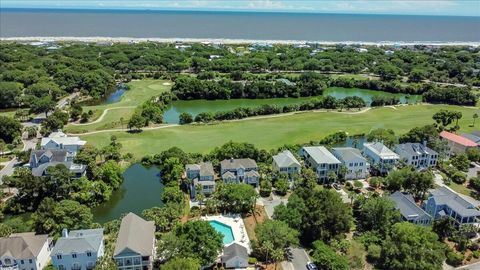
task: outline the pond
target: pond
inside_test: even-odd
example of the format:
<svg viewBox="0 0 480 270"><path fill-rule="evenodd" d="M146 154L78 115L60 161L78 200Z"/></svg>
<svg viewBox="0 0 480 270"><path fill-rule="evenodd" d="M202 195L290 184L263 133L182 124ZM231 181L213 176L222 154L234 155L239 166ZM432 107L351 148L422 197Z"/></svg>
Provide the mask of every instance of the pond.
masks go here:
<svg viewBox="0 0 480 270"><path fill-rule="evenodd" d="M180 114L184 112L190 113L194 117L202 112L215 112L232 110L239 107L255 107L267 104L273 104L281 106L292 104L299 104L314 97L303 97L299 98L285 98L263 99L241 99L219 100L202 100L180 101L173 101L164 114L164 123L178 123ZM396 94L387 92L370 90L355 88L348 88L332 87L325 90L323 94L333 96L340 99L349 96L359 96L368 104L370 104L374 96L398 97L401 103L417 103L422 101L422 95L416 95Z"/></svg>
<svg viewBox="0 0 480 270"><path fill-rule="evenodd" d="M130 212L140 215L144 209L146 209L162 205L161 196L164 187L160 180L160 170L155 167L147 168L138 163L129 167L123 174L124 180L120 188L112 193L110 200L91 210L94 216L94 221L101 224L114 219L119 218L122 214Z"/></svg>

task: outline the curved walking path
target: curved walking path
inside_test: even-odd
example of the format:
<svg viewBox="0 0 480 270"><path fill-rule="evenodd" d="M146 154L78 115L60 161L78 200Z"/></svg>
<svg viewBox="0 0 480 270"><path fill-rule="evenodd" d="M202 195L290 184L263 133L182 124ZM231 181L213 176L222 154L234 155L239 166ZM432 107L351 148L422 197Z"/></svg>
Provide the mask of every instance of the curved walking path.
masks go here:
<svg viewBox="0 0 480 270"><path fill-rule="evenodd" d="M122 106L124 107L120 107L108 108L104 110L100 117L95 120L95 121L87 123L70 123L71 125L82 126L94 124L101 122L105 116L110 110L123 109L136 108L136 106Z"/></svg>

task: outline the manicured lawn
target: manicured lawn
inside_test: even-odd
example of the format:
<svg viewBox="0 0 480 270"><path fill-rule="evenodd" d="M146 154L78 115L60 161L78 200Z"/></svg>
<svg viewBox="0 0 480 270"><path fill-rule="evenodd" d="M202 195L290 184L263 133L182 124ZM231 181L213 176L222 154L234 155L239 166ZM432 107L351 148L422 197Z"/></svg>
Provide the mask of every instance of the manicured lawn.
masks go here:
<svg viewBox="0 0 480 270"><path fill-rule="evenodd" d="M130 90L126 91L119 102L94 106L86 106L82 108L85 111L93 110L94 116L92 122L99 118L105 109L110 109L100 122L87 125L71 125L67 126L66 131L75 133L80 132L99 130L117 128L121 128L120 118L123 118L126 122L135 111L135 107L155 96L170 89L171 85L164 85L164 83L171 83L171 81L146 79L144 80L129 82Z"/></svg>
<svg viewBox="0 0 480 270"><path fill-rule="evenodd" d="M458 184L452 181L450 185L449 186L450 188L459 193L462 194L469 196L473 195L472 194L472 190L467 187L464 185Z"/></svg>
<svg viewBox="0 0 480 270"><path fill-rule="evenodd" d="M466 108L457 106L439 105L410 105L395 109L389 108L376 108L364 113L356 114L350 114L334 112L315 112L301 113L289 116L260 119L248 119L240 121L226 122L208 125L186 125L153 130L146 130L138 134L132 134L125 132L105 132L82 136L90 144L101 147L107 144L111 135L115 134L123 146L122 153L130 152L138 158L148 154L154 154L174 146L179 147L188 152L194 152L207 153L215 147L230 141L254 143L258 148L272 149L285 144L304 143L314 140L319 140L329 134L339 131L347 131L350 135L365 133L377 128L391 128L398 134L402 134L415 127L433 123L432 115L441 109L457 110L463 112L463 118L459 121L462 131L470 131L474 128L469 127L473 113L479 111L478 109Z"/></svg>

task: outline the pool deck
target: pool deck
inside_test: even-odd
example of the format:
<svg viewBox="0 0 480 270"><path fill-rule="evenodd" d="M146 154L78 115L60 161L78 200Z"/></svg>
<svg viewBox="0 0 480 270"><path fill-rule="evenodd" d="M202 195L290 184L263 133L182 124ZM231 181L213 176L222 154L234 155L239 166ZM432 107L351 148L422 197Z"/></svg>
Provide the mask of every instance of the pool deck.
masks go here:
<svg viewBox="0 0 480 270"><path fill-rule="evenodd" d="M222 223L231 227L233 234L234 238L234 242L230 244L236 243L245 247L250 255L252 251L250 242L243 220L240 215L218 215L216 216L203 216L201 220L212 221L217 221Z"/></svg>

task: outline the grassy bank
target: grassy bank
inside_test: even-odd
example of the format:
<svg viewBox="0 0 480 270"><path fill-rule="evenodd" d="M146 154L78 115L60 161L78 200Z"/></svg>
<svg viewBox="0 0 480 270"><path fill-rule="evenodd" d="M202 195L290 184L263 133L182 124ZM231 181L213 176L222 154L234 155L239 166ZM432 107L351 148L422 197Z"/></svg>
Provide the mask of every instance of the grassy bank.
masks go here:
<svg viewBox="0 0 480 270"><path fill-rule="evenodd" d="M164 83L171 83L170 81L146 79L139 81L133 81L127 84L130 86L130 90L126 91L119 101L114 103L94 106L86 106L82 108L85 111L93 110L94 116L92 120L92 123L83 125L69 125L65 128L67 132L82 132L99 130L117 128L121 128L122 124L119 119L124 118L124 125L135 111L135 107L139 105L153 97L158 95L162 92L169 91L171 86ZM109 110L107 112L99 122L94 122L102 115L105 110Z"/></svg>
<svg viewBox="0 0 480 270"><path fill-rule="evenodd" d="M459 121L462 131L469 131L474 128L468 126L472 123L472 114L480 111L477 109L445 105L411 105L395 108L376 108L363 113L314 112L302 113L287 116L258 119L248 119L240 121L226 122L208 125L193 125L179 126L153 130L146 130L138 134L130 134L126 132L105 132L82 136L88 143L98 147L106 145L109 141L110 136L114 134L123 146L122 153L130 152L139 157L149 154L154 154L173 146L177 146L188 152L197 152L206 153L215 147L231 140L239 142L250 142L261 148L270 149L286 144L303 143L312 140L319 140L327 135L337 131L346 131L350 134L368 133L371 129L382 128L391 128L398 134L402 134L415 127L433 123L432 115L442 109L456 110L463 112L463 118Z"/></svg>

